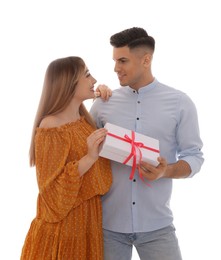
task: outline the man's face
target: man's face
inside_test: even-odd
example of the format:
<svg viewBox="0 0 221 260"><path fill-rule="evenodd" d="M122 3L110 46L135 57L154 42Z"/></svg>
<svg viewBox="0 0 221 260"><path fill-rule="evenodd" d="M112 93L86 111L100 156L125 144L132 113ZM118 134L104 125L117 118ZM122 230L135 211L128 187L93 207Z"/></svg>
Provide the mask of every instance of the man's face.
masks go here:
<svg viewBox="0 0 221 260"><path fill-rule="evenodd" d="M145 53L143 50L139 49L135 49L131 50L126 46L125 47L115 48L113 48L113 59L115 62L114 70L117 74L121 86L130 86L131 88L138 89L142 86L144 81L145 81L145 76L146 72L144 64L145 57Z"/></svg>

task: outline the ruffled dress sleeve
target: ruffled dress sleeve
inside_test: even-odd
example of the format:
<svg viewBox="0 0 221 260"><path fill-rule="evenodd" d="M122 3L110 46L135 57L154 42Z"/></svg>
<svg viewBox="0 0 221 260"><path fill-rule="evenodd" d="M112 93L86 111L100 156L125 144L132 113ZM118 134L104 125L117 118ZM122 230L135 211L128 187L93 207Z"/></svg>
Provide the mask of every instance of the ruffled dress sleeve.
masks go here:
<svg viewBox="0 0 221 260"><path fill-rule="evenodd" d="M73 207L77 199L80 188L82 183L82 179L78 171L78 161L71 161L67 162L68 155L70 150L71 142L68 132L43 129L39 128L37 131L35 139L35 144L36 166L37 178L39 189L37 213L37 218L41 218L48 222L57 222L65 218Z"/></svg>

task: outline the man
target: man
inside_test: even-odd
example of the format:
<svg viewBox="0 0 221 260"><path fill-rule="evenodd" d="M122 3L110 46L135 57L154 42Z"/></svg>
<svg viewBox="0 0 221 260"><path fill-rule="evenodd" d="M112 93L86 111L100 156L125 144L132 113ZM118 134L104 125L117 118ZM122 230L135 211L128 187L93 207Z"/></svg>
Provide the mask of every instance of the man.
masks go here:
<svg viewBox="0 0 221 260"><path fill-rule="evenodd" d="M110 42L113 47L113 59L115 63L114 70L117 74L121 88L114 90L108 102L97 99L94 103L90 111L96 121L98 127L102 127L108 122L123 127L159 140L160 146L159 166L155 167L147 163L142 162L138 167L142 175L151 185L149 188L136 172L132 181L128 180L131 171L131 167L112 161L113 182L111 190L103 197L103 218L104 238L105 260L127 260L131 259L133 245L135 245L141 260L178 260L182 259L173 223L173 216L170 206L170 200L172 189L172 179L192 177L199 172L204 160L201 149L203 145L199 133L197 112L194 103L185 93L160 83L152 74L151 65L156 41L142 28L134 27L115 34L110 38Z"/></svg>

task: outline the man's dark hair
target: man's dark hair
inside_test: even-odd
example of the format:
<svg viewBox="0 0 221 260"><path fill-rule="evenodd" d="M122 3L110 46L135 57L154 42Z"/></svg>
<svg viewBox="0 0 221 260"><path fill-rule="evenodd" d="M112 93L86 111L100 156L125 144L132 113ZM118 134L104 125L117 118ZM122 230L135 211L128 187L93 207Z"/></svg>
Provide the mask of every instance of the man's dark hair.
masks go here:
<svg viewBox="0 0 221 260"><path fill-rule="evenodd" d="M117 48L120 47L128 46L131 49L138 47L145 46L149 48L153 51L154 51L155 47L155 42L154 38L148 35L146 31L142 28L137 27L134 27L127 29L115 34L110 37L110 43L112 46Z"/></svg>

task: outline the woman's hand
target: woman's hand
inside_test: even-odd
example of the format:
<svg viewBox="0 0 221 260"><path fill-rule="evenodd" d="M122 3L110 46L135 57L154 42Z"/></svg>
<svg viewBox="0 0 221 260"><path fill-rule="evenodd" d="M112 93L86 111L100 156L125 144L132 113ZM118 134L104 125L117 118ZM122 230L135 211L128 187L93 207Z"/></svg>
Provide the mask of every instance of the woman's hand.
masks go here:
<svg viewBox="0 0 221 260"><path fill-rule="evenodd" d="M103 84L99 84L94 93L95 94L95 98L100 97L104 100L107 101L108 101L109 98L112 94L112 90L107 86Z"/></svg>
<svg viewBox="0 0 221 260"><path fill-rule="evenodd" d="M99 155L99 147L100 145L104 140L107 134L107 130L105 128L101 128L96 130L87 138L88 154L88 156L95 161L98 159Z"/></svg>
<svg viewBox="0 0 221 260"><path fill-rule="evenodd" d="M92 166L97 160L99 156L99 147L100 145L104 140L107 134L107 130L105 128L101 128L94 131L87 139L87 144L88 150L87 154L80 159L79 162L78 168L80 176L84 175Z"/></svg>

